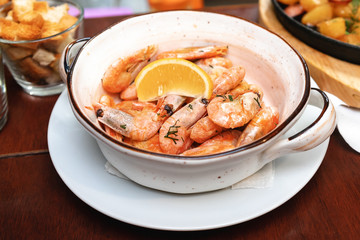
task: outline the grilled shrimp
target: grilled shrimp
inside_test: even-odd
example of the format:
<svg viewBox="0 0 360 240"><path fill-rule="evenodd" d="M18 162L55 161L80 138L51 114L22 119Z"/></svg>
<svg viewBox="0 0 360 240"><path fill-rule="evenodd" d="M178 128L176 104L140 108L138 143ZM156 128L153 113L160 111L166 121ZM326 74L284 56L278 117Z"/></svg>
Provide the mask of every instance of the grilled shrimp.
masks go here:
<svg viewBox="0 0 360 240"><path fill-rule="evenodd" d="M157 49L156 45L151 45L147 47L136 52L132 55L125 57L117 59L114 63L111 64L105 72L102 78L102 85L105 90L111 93L119 93L129 86L132 81L134 80L136 71L138 67L150 60L151 57L156 53Z"/></svg>
<svg viewBox="0 0 360 240"><path fill-rule="evenodd" d="M141 109L132 109L132 106L137 106L132 102L124 104L121 103L116 106L118 109L102 105L95 106L98 121L115 131L133 140L139 141L143 141L147 140L156 134L164 121L177 109L182 105L185 100L185 97L173 95L170 95L165 98L160 107L151 103L143 103L146 105L140 105Z"/></svg>
<svg viewBox="0 0 360 240"><path fill-rule="evenodd" d="M154 136L147 140L143 141L136 141L129 138L126 138L122 141L137 148L153 152L157 152L162 153L162 151L160 147L159 136L159 134L158 133L154 135Z"/></svg>
<svg viewBox="0 0 360 240"><path fill-rule="evenodd" d="M106 95L102 95L99 99L99 103L104 106L113 107L114 107L115 103L114 99L110 96L105 94ZM105 125L104 124L104 129L107 134L116 139L120 141L124 140L123 139L123 136L109 127ZM97 110L99 109L94 109Z"/></svg>
<svg viewBox="0 0 360 240"><path fill-rule="evenodd" d="M209 75L212 80L213 81L221 75L227 69L233 66L232 61L229 59L222 57L213 57L209 58L206 58L196 61L196 64L200 67Z"/></svg>
<svg viewBox="0 0 360 240"><path fill-rule="evenodd" d="M167 119L163 124L160 129L159 134L160 147L164 153L175 154L179 154L189 148L193 142L190 138L190 133L189 128L199 119L206 113L206 102L199 98L189 103L180 109Z"/></svg>
<svg viewBox="0 0 360 240"><path fill-rule="evenodd" d="M238 141L237 146L240 146L245 145L260 138L268 133L276 127L279 121L279 114L276 108L266 107L260 110L256 115L249 123L244 130L240 137Z"/></svg>
<svg viewBox="0 0 360 240"><path fill-rule="evenodd" d="M154 103L150 102L143 102L135 100L129 100L125 101L122 101L118 103L114 104L114 107L112 107L130 114L134 116L141 113L141 112L145 107L154 108L155 108L156 105Z"/></svg>
<svg viewBox="0 0 360 240"><path fill-rule="evenodd" d="M123 100L136 100L137 98L137 94L136 87L135 83L132 83L120 93L120 98Z"/></svg>
<svg viewBox="0 0 360 240"><path fill-rule="evenodd" d="M214 81L213 98L217 95L221 95L225 94L230 90L234 88L240 84L243 80L245 76L245 69L241 66L235 66L226 70L217 78Z"/></svg>
<svg viewBox="0 0 360 240"><path fill-rule="evenodd" d="M210 46L194 47L182 48L170 51L163 52L158 55L156 59L169 58L180 58L190 60L194 60L204 58L208 58L212 57L223 56L227 54L228 50L228 46L218 46L212 45Z"/></svg>
<svg viewBox="0 0 360 240"><path fill-rule="evenodd" d="M247 92L253 92L257 94L260 98L261 99L262 99L263 93L262 89L259 86L255 84L249 84L245 81L242 81L240 84L233 89L228 92L228 94L234 97L236 97L242 95Z"/></svg>
<svg viewBox="0 0 360 240"><path fill-rule="evenodd" d="M198 143L202 143L214 136L222 132L224 128L216 124L207 116L205 116L195 123L191 129L191 131L190 138L196 142Z"/></svg>
<svg viewBox="0 0 360 240"><path fill-rule="evenodd" d="M233 64L231 60L227 58L221 57L208 57L210 58L205 58L201 59L196 62L198 65L202 65L207 66L211 68L215 67L216 66L224 67L225 68L229 68L233 66Z"/></svg>
<svg viewBox="0 0 360 240"><path fill-rule="evenodd" d="M194 140L195 142L200 143L204 142L205 141L218 134L224 130L224 128L220 126L215 123L207 116L195 123L191 130L191 133L190 138ZM245 81L242 81L237 87L231 90L228 94L234 98L239 97L237 96L242 95L247 92L252 92L256 93L262 100L263 93L262 91L257 85L253 84L249 84Z"/></svg>
<svg viewBox="0 0 360 240"><path fill-rule="evenodd" d="M205 155L218 153L233 149L235 148L238 139L241 133L241 131L235 130L227 130L206 141L197 147L187 150L180 155L189 156Z"/></svg>
<svg viewBox="0 0 360 240"><path fill-rule="evenodd" d="M262 101L263 93L259 86L245 82L245 69L241 66L234 66L231 60L224 57L228 52L228 46L218 46L214 45L176 49L158 54L155 59L170 58L180 58L189 60L194 62L206 72L211 78L214 86L211 98L207 100L199 98L195 99L176 95L170 95L151 102L142 102L137 100L136 86L133 81L136 75L155 55L157 51L157 46L151 45L129 56L118 59L106 69L101 81L104 89L110 95L103 95L93 107L100 124L109 135L132 146L149 151L170 154L180 154L184 156L193 156L213 154L230 150L249 143L264 136L275 128L279 121L279 114L276 108L266 107ZM116 93L122 101L116 102L111 96ZM240 130L233 128L244 127Z"/></svg>
<svg viewBox="0 0 360 240"><path fill-rule="evenodd" d="M261 108L261 99L256 93L248 92L234 99L231 95L218 96L211 100L207 107L207 111L210 119L216 124L225 128L235 128L243 126L251 120Z"/></svg>
<svg viewBox="0 0 360 240"><path fill-rule="evenodd" d="M115 102L113 98L110 96L106 94L105 94L101 96L100 95L99 102L98 100L99 104L101 104L109 107L113 107L115 106Z"/></svg>

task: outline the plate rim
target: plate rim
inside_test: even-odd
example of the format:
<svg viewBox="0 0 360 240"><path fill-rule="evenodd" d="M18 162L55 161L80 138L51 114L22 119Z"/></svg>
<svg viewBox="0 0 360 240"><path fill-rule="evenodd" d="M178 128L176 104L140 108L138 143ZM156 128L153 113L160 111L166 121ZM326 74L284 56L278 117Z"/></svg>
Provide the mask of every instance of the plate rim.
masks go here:
<svg viewBox="0 0 360 240"><path fill-rule="evenodd" d="M300 191L312 178L317 171L321 164L327 151L329 139L325 140L321 145L310 151L315 151L321 148L324 148L320 154L323 155L317 161L315 166L308 173L309 177L306 179L302 179L302 183L295 188L292 192L287 194L271 204L264 210L252 213L252 215L242 219L230 220L220 223L204 224L190 227L182 226L162 226L140 220L135 221L132 219L122 217L112 213L100 206L100 207L92 201L86 198L80 188L70 181L68 176L66 175L57 162L58 156L54 155L54 150L53 130L53 122L61 106L65 104L70 110L70 105L67 96L67 90L64 90L56 102L50 117L48 128L48 141L49 153L54 166L60 177L68 188L79 198L88 205L101 213L117 220L138 226L152 229L176 231L194 231L215 229L229 226L245 222L263 215L275 209L285 203ZM156 194L176 196L176 194L166 193L140 186L137 183L131 183L145 191L153 192ZM199 196L207 194L221 194L225 191L239 191L248 192L243 189L234 190L224 189L208 193L196 194L187 195L191 196ZM85 133L86 133L88 138L93 138L84 129L80 129ZM72 121L76 121L75 117L71 111ZM264 189L262 190L253 190L256 191L271 191L271 189ZM186 195L180 195L182 199Z"/></svg>

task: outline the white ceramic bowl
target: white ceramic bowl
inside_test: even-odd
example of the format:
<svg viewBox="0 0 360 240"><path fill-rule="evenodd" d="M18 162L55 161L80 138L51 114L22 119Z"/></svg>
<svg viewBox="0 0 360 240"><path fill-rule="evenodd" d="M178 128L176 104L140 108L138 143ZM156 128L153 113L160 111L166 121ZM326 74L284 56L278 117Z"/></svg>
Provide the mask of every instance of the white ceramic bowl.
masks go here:
<svg viewBox="0 0 360 240"><path fill-rule="evenodd" d="M130 179L147 187L175 193L195 193L225 188L253 174L269 162L284 154L311 149L321 143L330 136L335 127L335 111L325 94L321 90L310 89L310 77L306 63L296 50L281 38L275 34L255 24L240 18L213 13L193 11L171 11L143 15L125 20L107 29L100 34L90 39L82 39L69 45L63 54L60 67L67 84L71 105L76 118L95 139L106 159L116 168ZM187 157L147 152L122 143L110 137L100 128L93 111L88 110L85 106L91 106L101 89L100 84L102 75L108 66L118 57L127 55L150 44L157 44L160 51L179 47L198 46L211 43L226 44L230 47L228 56L234 63L243 65L246 70L246 80L260 85L264 92L264 99L267 104L278 107L280 115L280 123L271 133L250 144L228 152L200 157ZM301 116L308 103L322 108L322 112L309 127L289 138L282 137Z"/></svg>

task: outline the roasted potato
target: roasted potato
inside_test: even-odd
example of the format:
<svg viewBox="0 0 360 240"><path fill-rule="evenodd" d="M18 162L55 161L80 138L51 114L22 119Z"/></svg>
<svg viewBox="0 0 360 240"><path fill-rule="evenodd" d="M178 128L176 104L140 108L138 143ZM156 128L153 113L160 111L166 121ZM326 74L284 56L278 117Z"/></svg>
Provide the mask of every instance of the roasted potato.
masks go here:
<svg viewBox="0 0 360 240"><path fill-rule="evenodd" d="M295 4L299 2L299 0L279 0L279 2L284 4L287 5L291 5Z"/></svg>
<svg viewBox="0 0 360 240"><path fill-rule="evenodd" d="M343 4L335 4L333 5L333 9L334 17L337 17L350 18L352 14L352 11L351 4L345 4L341 3Z"/></svg>
<svg viewBox="0 0 360 240"><path fill-rule="evenodd" d="M346 34L346 26L345 19L340 17L338 17L325 21L321 22L318 24L317 25L318 31L322 34L332 38L338 38Z"/></svg>
<svg viewBox="0 0 360 240"><path fill-rule="evenodd" d="M333 15L333 13L331 5L329 3L325 3L316 7L310 11L305 14L302 18L302 23L306 25L314 26L323 21L326 21L331 19Z"/></svg>
<svg viewBox="0 0 360 240"><path fill-rule="evenodd" d="M352 44L360 46L360 4L359 0L299 0L298 4L292 2L296 0L277 0L280 2L289 5L284 8L284 12L291 17L301 17L301 22L305 25L315 27L322 34L329 37Z"/></svg>
<svg viewBox="0 0 360 240"><path fill-rule="evenodd" d="M303 6L304 10L308 12L310 11L316 7L329 2L327 1L329 0L299 0L300 4Z"/></svg>

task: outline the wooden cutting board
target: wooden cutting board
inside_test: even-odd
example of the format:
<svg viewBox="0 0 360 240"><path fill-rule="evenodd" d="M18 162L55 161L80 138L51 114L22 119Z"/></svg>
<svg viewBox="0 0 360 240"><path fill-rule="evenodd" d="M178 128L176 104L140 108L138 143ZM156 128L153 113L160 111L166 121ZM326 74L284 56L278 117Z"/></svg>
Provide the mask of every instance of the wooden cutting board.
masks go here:
<svg viewBox="0 0 360 240"><path fill-rule="evenodd" d="M271 0L259 0L259 7L260 23L269 29L282 37L296 49L304 58L309 66L310 74L312 77L322 90L332 93L351 106L360 108L360 65L350 63L335 58L318 51L299 40L286 30L278 20L275 14Z"/></svg>

